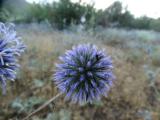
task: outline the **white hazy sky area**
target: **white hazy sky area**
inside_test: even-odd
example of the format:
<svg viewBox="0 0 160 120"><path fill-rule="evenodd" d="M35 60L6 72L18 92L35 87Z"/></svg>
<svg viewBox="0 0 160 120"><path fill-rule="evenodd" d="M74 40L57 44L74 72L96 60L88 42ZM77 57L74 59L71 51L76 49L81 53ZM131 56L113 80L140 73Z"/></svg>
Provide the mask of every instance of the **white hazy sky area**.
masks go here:
<svg viewBox="0 0 160 120"><path fill-rule="evenodd" d="M136 17L144 16L145 15L149 17L155 18L159 18L160 16L160 0L81 0L82 4L83 3L93 4L94 3L95 8L100 9L104 9L111 5L113 2L117 1L121 1L123 6L123 7L127 6L128 10ZM59 1L57 0L25 0L27 1L33 3L31 2L42 3L46 3L46 2L50 3L54 1ZM73 2L77 2L80 0L70 0Z"/></svg>

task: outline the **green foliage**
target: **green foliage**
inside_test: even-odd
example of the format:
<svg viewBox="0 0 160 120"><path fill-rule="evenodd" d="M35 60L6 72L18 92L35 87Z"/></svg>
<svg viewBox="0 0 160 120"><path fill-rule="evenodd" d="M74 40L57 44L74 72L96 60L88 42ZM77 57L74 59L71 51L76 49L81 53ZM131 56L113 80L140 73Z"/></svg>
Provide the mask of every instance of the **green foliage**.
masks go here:
<svg viewBox="0 0 160 120"><path fill-rule="evenodd" d="M135 19L133 24L133 28L142 29L150 29L150 26L151 18L145 17L147 16L142 16L142 17Z"/></svg>
<svg viewBox="0 0 160 120"><path fill-rule="evenodd" d="M36 80L38 79L34 80L35 87L39 88L44 86L45 82L44 84L44 81L40 80Z"/></svg>
<svg viewBox="0 0 160 120"><path fill-rule="evenodd" d="M153 20L151 20L150 24L150 28L156 31L160 31L160 17L159 19Z"/></svg>
<svg viewBox="0 0 160 120"><path fill-rule="evenodd" d="M0 9L2 7L4 0L0 0Z"/></svg>
<svg viewBox="0 0 160 120"><path fill-rule="evenodd" d="M81 17L84 12L84 11L83 7L79 4L70 2L70 0L60 0L60 2L54 4L56 5L53 5L53 15L51 19L51 22L52 20L55 24L57 28L58 27L60 29L65 28L67 26L71 25L71 23L78 24L80 23L80 19Z"/></svg>
<svg viewBox="0 0 160 120"><path fill-rule="evenodd" d="M31 97L27 100L25 100L25 101L19 98L17 98L14 100L13 101L10 105L10 107L16 111L17 113L22 114L20 113L31 111L33 109L35 109L33 108L37 105L40 105L44 103L46 101L44 99L35 97Z"/></svg>
<svg viewBox="0 0 160 120"><path fill-rule="evenodd" d="M56 113L49 113L47 116L46 120L59 120L59 115Z"/></svg>
<svg viewBox="0 0 160 120"><path fill-rule="evenodd" d="M0 21L7 22L13 22L20 21L24 20L28 10L28 3L24 0L14 0L14 2L11 0L4 0L2 5L0 2L1 6L0 7Z"/></svg>
<svg viewBox="0 0 160 120"><path fill-rule="evenodd" d="M25 17L26 22L38 22L38 23L42 21L43 21L49 17L50 6L47 4L48 5L44 5L33 3L34 4L30 4L28 8L28 12L26 18Z"/></svg>
<svg viewBox="0 0 160 120"><path fill-rule="evenodd" d="M134 21L134 16L127 10L122 14L120 15L119 22L121 27L131 27L134 25L132 25Z"/></svg>
<svg viewBox="0 0 160 120"><path fill-rule="evenodd" d="M23 107L22 100L18 98L14 100L11 104L11 108L15 109L18 113L21 113L24 109L24 105Z"/></svg>
<svg viewBox="0 0 160 120"><path fill-rule="evenodd" d="M134 17L128 10L123 8L122 5L122 3L118 1L115 2L109 7L103 11L98 11L97 13L98 24L107 27L105 26L122 27L131 27L134 19Z"/></svg>
<svg viewBox="0 0 160 120"><path fill-rule="evenodd" d="M115 2L111 5L111 6L107 8L103 11L101 10L97 12L97 17L98 21L97 19L97 24L101 25L105 27L110 25L110 23L114 23L117 22L118 23L120 19L122 12L122 6L121 2L117 1Z"/></svg>
<svg viewBox="0 0 160 120"><path fill-rule="evenodd" d="M93 5L85 4L81 4L81 2L74 3L69 0L59 0L58 2L54 2L51 4L39 4L35 3L31 4L28 3L23 0L15 0L15 3L11 0L1 0L0 3L0 21L15 22L20 23L18 22L28 23L33 22L37 22L39 23L47 20L54 27L60 29L64 29L69 27L69 26L82 24L86 29L95 28L98 26L107 27L118 27L123 28L121 27L132 29L151 29L156 31L160 31L160 19L155 19L144 16L137 18L136 18L127 10L128 9L123 7L122 3L118 1L115 1L114 3L104 10L96 10ZM3 5L2 7L2 3L3 1Z"/></svg>
<svg viewBox="0 0 160 120"><path fill-rule="evenodd" d="M0 14L0 21L4 21L2 22L7 21L8 21L10 17L11 14L10 13L7 9L3 8L3 10L1 7Z"/></svg>
<svg viewBox="0 0 160 120"><path fill-rule="evenodd" d="M54 113L50 113L48 114L46 119L44 120L71 120L71 112L69 110L65 109L61 109L60 111L55 113L54 111Z"/></svg>
<svg viewBox="0 0 160 120"><path fill-rule="evenodd" d="M50 16L49 21L54 24L56 24L54 25L60 29L66 28L67 27L72 24L77 24L75 25L82 23L81 18L84 17L85 17L85 18L87 22L86 24L92 24L92 20L94 16L91 14L95 13L95 9L93 8L94 7L89 5L85 6L81 5L78 3L73 3L69 1L71 0L60 0L59 2L55 3L53 3L52 8L52 12Z"/></svg>
<svg viewBox="0 0 160 120"><path fill-rule="evenodd" d="M122 6L121 2L117 1L113 3L110 7L105 10L108 16L108 20L112 22L116 22L119 21L120 17L122 13Z"/></svg>
<svg viewBox="0 0 160 120"><path fill-rule="evenodd" d="M108 17L106 11L99 10L98 12L97 10L97 17L96 15L97 20L96 18L96 24L101 26L105 27L109 25L109 22Z"/></svg>
<svg viewBox="0 0 160 120"><path fill-rule="evenodd" d="M35 4L30 4L28 8L28 12L26 18L22 21L25 22L38 22L38 23L43 21L47 19L52 25L60 29L63 29L71 25L71 24L75 24L76 25L82 23L81 18L85 16L86 24L90 26L94 26L94 22L95 18L94 16L96 12L95 11L94 7L89 5L84 6L79 3L73 3L69 0L61 0L58 2L54 2L51 4L39 4L33 3Z"/></svg>

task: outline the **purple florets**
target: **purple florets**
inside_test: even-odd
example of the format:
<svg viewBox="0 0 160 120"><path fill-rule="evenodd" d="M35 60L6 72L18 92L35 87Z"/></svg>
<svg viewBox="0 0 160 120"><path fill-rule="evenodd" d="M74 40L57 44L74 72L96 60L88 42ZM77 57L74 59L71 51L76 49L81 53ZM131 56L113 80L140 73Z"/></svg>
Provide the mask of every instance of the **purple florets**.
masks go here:
<svg viewBox="0 0 160 120"><path fill-rule="evenodd" d="M5 94L6 88L6 81L8 80L12 80L13 82L16 77L16 72L19 66L17 62L17 56L20 56L22 52L24 52L25 47L23 43L20 41L20 37L18 37L15 30L14 29L14 24L4 24L0 22L0 79L1 85L3 92L3 94Z"/></svg>
<svg viewBox="0 0 160 120"><path fill-rule="evenodd" d="M112 68L113 68L111 59L110 57L105 55L104 51L99 51L95 45L86 44L82 44L84 45L78 45L77 47L73 47L73 49L66 52L65 55L60 57L60 59L62 62L61 64L57 64L56 67L56 72L54 75L55 80L54 80L57 86L60 90L61 92L66 94L66 98L67 100L71 100L72 102L81 104L86 103L92 103L93 101L100 100L100 99L102 95L106 96L109 89L112 84L114 76L113 77Z"/></svg>

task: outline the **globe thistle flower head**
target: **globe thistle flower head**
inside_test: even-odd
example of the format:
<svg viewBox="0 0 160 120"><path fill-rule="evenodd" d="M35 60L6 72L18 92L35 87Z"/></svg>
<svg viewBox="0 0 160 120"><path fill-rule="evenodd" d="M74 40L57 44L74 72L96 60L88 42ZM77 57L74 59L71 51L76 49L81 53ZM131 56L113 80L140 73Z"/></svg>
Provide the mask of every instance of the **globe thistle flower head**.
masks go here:
<svg viewBox="0 0 160 120"><path fill-rule="evenodd" d="M68 50L64 55L59 58L61 62L60 64L56 64L56 71L54 75L54 80L57 86L61 92L66 94L66 98L67 100L71 100L72 102L82 104L87 103L91 103L94 101L100 100L102 96L106 96L114 79L114 76L112 72L112 68L113 68L111 59L110 57L106 55L104 51L98 49L95 45L87 44L83 44L72 48L72 50Z"/></svg>
<svg viewBox="0 0 160 120"><path fill-rule="evenodd" d="M21 38L17 36L16 32L14 28L15 28L14 24L8 24L0 23L0 81L3 93L4 95L5 93L6 85L6 81L9 80L14 81L14 80L16 77L16 72L19 67L17 56L20 56L23 51L24 53L25 46L20 40Z"/></svg>

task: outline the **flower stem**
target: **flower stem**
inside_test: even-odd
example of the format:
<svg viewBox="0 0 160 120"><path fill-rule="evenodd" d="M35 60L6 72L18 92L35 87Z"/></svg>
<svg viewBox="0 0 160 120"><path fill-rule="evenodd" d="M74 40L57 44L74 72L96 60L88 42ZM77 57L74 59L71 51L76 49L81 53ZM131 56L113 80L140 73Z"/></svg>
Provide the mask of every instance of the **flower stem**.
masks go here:
<svg viewBox="0 0 160 120"><path fill-rule="evenodd" d="M36 113L40 111L46 107L52 102L58 98L58 97L62 95L62 93L61 93L57 94L57 95L53 97L42 105L34 111L27 116L23 119L21 120L27 120L32 116L36 114Z"/></svg>

